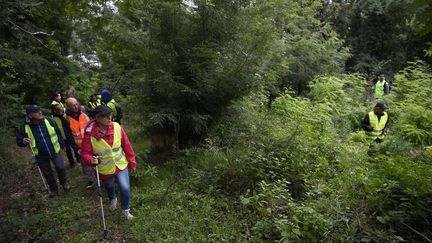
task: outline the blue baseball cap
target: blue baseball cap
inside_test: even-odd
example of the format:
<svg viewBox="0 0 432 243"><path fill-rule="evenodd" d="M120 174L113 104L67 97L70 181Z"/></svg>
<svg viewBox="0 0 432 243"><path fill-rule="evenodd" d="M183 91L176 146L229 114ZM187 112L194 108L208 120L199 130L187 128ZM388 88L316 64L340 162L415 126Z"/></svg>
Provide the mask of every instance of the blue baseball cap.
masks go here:
<svg viewBox="0 0 432 243"><path fill-rule="evenodd" d="M29 104L26 108L26 112L27 116L28 114L33 112L37 112L41 110L39 106L34 104L30 105Z"/></svg>

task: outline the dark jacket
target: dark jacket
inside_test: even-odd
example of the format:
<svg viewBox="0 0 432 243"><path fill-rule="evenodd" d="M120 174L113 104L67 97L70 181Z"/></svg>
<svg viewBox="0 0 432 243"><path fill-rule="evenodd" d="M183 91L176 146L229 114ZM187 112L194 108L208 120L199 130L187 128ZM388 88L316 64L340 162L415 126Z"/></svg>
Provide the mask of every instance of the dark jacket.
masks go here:
<svg viewBox="0 0 432 243"><path fill-rule="evenodd" d="M23 138L29 136L25 133L25 124L27 124L29 124L31 130L34 137L36 141L36 146L39 152L35 159L38 161L47 161L51 158L53 158L55 154L54 147L51 142L49 134L44 120L41 121L40 124L36 124L26 115L25 123L20 129L19 133L17 137L17 142L18 146L22 147L26 147L28 145L23 144ZM62 137L62 135L57 125L53 119L48 117L44 117L44 119L47 119L54 128L57 134L59 142L61 149L65 148L65 143Z"/></svg>

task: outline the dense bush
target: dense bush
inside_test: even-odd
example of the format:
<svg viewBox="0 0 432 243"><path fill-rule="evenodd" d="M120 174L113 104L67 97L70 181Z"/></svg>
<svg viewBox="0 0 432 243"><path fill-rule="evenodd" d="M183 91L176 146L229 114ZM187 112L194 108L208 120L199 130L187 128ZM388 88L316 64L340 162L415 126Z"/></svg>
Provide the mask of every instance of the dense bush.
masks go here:
<svg viewBox="0 0 432 243"><path fill-rule="evenodd" d="M185 152L181 160L175 162L185 170L192 189L208 193L223 194L239 197L245 211L254 216L250 220L253 239L300 241L332 240L341 241L384 241L419 240L423 239L419 232L430 238L431 193L432 169L427 151L420 145L426 145L428 140L412 140L404 130L409 123L417 129L431 129L418 123L417 116L424 117L428 112L416 113L417 108L425 110L431 99L409 90L402 94L405 83L416 84L419 89L428 90L430 83L426 81L430 74L424 67L416 64L402 71L396 79L399 85L387 99L390 106L389 112L393 126L388 136L373 157L368 156L369 142L359 127L360 122L376 101L370 101L363 95L364 79L356 75L319 76L310 85L311 90L309 98L293 97L288 90L275 100L270 110L266 109L265 95L253 95L240 100L232 105L228 114L211 132L204 147ZM425 100L415 107L411 103L420 96ZM408 70L415 70L415 75L407 75ZM399 114L404 109L411 112Z"/></svg>

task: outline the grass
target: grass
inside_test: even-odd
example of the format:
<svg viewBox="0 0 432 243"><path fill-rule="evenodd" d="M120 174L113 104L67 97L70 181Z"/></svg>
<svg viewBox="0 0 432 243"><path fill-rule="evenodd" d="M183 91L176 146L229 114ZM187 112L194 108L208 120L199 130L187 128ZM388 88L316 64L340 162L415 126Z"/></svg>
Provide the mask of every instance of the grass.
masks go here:
<svg viewBox="0 0 432 243"><path fill-rule="evenodd" d="M98 242L102 241L127 242L150 242L221 241L246 240L247 230L244 230L246 223L241 220L236 212L235 206L228 198L217 198L189 190L186 181L178 179L172 168L164 165L149 165L144 162L147 147L141 142L146 138L138 136L130 136L137 153L138 166L136 175L131 175L131 209L136 218L132 221L127 221L122 217L120 207L114 211L108 210L108 201L104 190L103 195L108 232L108 236L104 238L100 217L99 200L96 186L87 190L81 171L78 167L67 169L68 181L72 188L69 192L65 192L60 189L60 196L55 198L49 198L44 190L38 170L29 162L30 154L24 149L19 150L20 154L16 162L23 165L22 178L8 177L8 181L15 180L14 185L4 188L0 202L1 229L0 242L12 241L17 242Z"/></svg>

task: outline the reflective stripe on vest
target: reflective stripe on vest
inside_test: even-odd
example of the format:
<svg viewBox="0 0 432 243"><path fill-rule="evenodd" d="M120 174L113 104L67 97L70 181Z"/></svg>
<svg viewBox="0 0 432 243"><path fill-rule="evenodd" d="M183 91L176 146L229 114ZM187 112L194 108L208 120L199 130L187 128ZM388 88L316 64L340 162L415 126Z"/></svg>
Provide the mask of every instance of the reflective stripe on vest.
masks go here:
<svg viewBox="0 0 432 243"><path fill-rule="evenodd" d="M60 149L60 147L58 139L56 132L54 128L49 122L48 120L44 118L44 122L45 124L50 137L50 140L54 148L55 153L59 153ZM35 154L35 155L39 155L38 150L36 146L36 141L34 136L31 130L30 125L26 124L25 127L25 131L31 140L31 142L30 146L32 147Z"/></svg>
<svg viewBox="0 0 432 243"><path fill-rule="evenodd" d="M378 116L372 111L368 113L369 117L369 122L371 126L372 126L374 130L370 132L366 133L374 140L378 138L381 139L382 139L385 137L382 133L388 120L388 116L386 112L385 111L383 117L382 115L379 121L378 120Z"/></svg>
<svg viewBox="0 0 432 243"><path fill-rule="evenodd" d="M121 128L119 124L113 121L114 131L113 145L111 146L103 139L98 140L91 135L91 142L94 154L98 155L101 162L98 166L99 166L99 173L103 175L110 175L115 173L117 166L120 170L124 170L127 167L128 163L121 146L121 138L122 140L121 132Z"/></svg>
<svg viewBox="0 0 432 243"><path fill-rule="evenodd" d="M385 92L384 93L384 88L386 81L378 81L375 85L375 98L382 98L384 96Z"/></svg>
<svg viewBox="0 0 432 243"><path fill-rule="evenodd" d="M70 127L75 142L79 148L82 148L82 144L84 136L84 130L87 124L90 120L86 114L82 113L79 116L78 121L71 117L69 117Z"/></svg>

